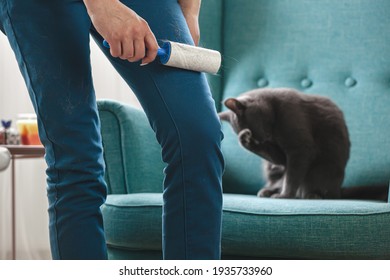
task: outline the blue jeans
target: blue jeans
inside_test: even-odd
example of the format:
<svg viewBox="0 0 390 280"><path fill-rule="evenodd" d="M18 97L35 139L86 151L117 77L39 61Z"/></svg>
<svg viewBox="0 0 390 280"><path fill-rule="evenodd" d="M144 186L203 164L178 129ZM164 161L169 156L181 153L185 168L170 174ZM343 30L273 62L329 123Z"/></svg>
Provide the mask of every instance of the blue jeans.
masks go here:
<svg viewBox="0 0 390 280"><path fill-rule="evenodd" d="M0 27L7 36L14 51L38 118L39 133L46 150L50 239L53 259L106 259L107 254L100 206L105 202L106 194L102 141L91 72L89 39L91 34L100 47L103 38L95 31L82 0L0 0ZM140 68L139 63L132 63L111 57L108 50L102 47L104 53L116 69L137 95L162 148L162 157L166 163L163 196L163 254L165 259L220 259L222 200L221 180L224 163L220 145L223 136L213 100L204 74L166 67L155 62ZM127 0L122 1L147 21L158 40L168 40L194 44L177 0Z"/></svg>

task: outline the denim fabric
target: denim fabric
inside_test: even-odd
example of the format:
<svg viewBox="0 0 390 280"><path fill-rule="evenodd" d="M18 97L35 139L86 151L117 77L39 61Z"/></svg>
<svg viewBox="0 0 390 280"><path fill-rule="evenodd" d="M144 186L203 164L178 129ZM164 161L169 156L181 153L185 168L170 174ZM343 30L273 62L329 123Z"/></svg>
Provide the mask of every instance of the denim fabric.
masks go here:
<svg viewBox="0 0 390 280"><path fill-rule="evenodd" d="M38 119L40 137L46 149L51 246L54 259L98 259L107 257L100 207L106 198L103 155L100 127L92 81L89 54L89 36L90 32L100 47L103 39L93 28L82 1L9 0L1 2L1 21L17 59L28 88ZM110 61L136 94L145 111L151 126L162 149L162 158L165 163L164 195L162 248L166 259L218 259L220 255L222 201L221 178L224 164L219 145L223 136L214 103L205 76L199 73L165 67L155 62L141 68L138 63L132 63L111 57L107 49L101 48ZM176 0L160 1L138 1L121 1L147 20L157 39L193 43L180 7Z"/></svg>

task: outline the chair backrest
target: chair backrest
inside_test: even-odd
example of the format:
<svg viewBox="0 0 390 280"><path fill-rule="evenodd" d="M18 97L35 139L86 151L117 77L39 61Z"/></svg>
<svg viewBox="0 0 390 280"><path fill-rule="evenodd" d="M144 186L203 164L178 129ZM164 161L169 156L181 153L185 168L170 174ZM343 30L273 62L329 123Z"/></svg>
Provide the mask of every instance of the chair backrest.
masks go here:
<svg viewBox="0 0 390 280"><path fill-rule="evenodd" d="M209 77L217 104L221 104L223 100L251 89L265 87L291 87L307 93L315 93L330 97L344 112L349 130L352 146L344 182L344 186L384 184L388 183L390 174L390 0L312 0L208 0L202 2L201 23L201 42L203 46L220 50L223 56L222 75ZM228 125L224 125L225 138L223 146L226 163L226 171L224 177L224 192L245 193L255 193L263 183L259 158L242 149L238 144L237 138Z"/></svg>

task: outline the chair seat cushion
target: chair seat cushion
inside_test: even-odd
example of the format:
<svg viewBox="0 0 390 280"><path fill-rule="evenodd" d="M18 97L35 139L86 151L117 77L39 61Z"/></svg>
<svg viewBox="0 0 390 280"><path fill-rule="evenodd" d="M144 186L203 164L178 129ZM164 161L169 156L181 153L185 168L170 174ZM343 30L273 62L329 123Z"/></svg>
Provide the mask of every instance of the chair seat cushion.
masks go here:
<svg viewBox="0 0 390 280"><path fill-rule="evenodd" d="M340 259L356 259L363 258L390 259L390 243L387 239L390 235L390 204L381 202L345 200L307 200L259 198L252 195L224 194L224 205L222 247L222 255L229 257L301 259L301 258ZM161 232L162 194L154 193L139 193L124 195L109 195L105 204L102 208L105 224L107 242L109 247L137 251L142 250L161 251Z"/></svg>

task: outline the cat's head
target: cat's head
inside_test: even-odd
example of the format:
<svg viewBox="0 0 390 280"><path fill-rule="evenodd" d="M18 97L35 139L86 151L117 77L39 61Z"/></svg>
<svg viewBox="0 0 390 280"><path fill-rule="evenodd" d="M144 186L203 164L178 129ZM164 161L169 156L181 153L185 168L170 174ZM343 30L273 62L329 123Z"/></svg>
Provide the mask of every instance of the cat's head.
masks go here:
<svg viewBox="0 0 390 280"><path fill-rule="evenodd" d="M254 138L261 142L268 140L272 137L271 134L274 115L272 108L268 101L262 98L261 94L256 94L256 92L251 92L246 94L243 94L236 98L229 98L224 101L224 104L229 110L219 113L219 118L223 121L229 122L233 129L237 134L244 129L250 129Z"/></svg>
<svg viewBox="0 0 390 280"><path fill-rule="evenodd" d="M231 110L227 111L221 112L218 114L221 120L226 121L230 123L233 129L237 134L242 130L248 127L247 126L245 115L246 108L245 104L241 101L235 98L229 98L224 101L224 105Z"/></svg>

